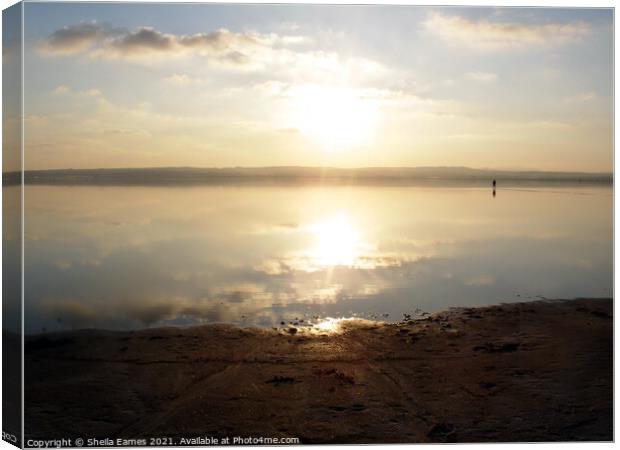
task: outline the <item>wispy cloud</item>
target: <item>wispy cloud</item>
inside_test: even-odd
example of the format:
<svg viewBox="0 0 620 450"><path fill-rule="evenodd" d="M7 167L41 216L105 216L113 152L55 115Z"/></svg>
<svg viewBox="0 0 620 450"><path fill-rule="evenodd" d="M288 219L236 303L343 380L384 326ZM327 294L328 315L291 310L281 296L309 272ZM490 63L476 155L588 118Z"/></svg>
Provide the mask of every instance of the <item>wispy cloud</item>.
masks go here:
<svg viewBox="0 0 620 450"><path fill-rule="evenodd" d="M85 97L99 97L103 98L103 93L99 89L93 88L88 89L79 91L72 90L69 86L65 85L59 85L49 93L55 96L66 95L70 95L68 94L75 95Z"/></svg>
<svg viewBox="0 0 620 450"><path fill-rule="evenodd" d="M70 89L68 86L64 85L60 85L51 91L52 96L53 95L62 95L67 93L71 90Z"/></svg>
<svg viewBox="0 0 620 450"><path fill-rule="evenodd" d="M186 74L173 73L173 74L164 77L163 80L167 83L180 86L186 86L195 83L203 81L198 78L190 76Z"/></svg>
<svg viewBox="0 0 620 450"><path fill-rule="evenodd" d="M80 91L79 95L85 96L88 97L101 97L103 96L102 92L98 89L94 88L93 88L85 90L81 91Z"/></svg>
<svg viewBox="0 0 620 450"><path fill-rule="evenodd" d="M484 19L480 20L473 20L456 15L446 15L436 12L431 14L425 22L426 28L431 32L447 42L479 49L491 50L496 49L521 48L533 45L557 45L577 41L590 32L590 25L582 21L566 23L531 24L511 22L497 22Z"/></svg>
<svg viewBox="0 0 620 450"><path fill-rule="evenodd" d="M490 83L495 82L498 78L497 73L485 72L476 71L472 72L467 72L464 77L469 80L478 82L483 83Z"/></svg>
<svg viewBox="0 0 620 450"><path fill-rule="evenodd" d="M593 91L589 91L591 92L585 92L581 93L571 96L565 98L564 101L567 102L571 103L578 102L588 102L594 100L598 97L597 93Z"/></svg>

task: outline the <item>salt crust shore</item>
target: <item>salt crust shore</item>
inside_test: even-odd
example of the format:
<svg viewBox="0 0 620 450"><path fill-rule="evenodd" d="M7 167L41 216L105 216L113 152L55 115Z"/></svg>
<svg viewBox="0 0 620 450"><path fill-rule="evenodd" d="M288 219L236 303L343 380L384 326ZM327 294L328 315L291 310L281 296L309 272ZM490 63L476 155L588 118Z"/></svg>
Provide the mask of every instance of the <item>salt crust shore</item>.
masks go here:
<svg viewBox="0 0 620 450"><path fill-rule="evenodd" d="M490 307L452 309L423 319L394 323L346 321L336 333L291 332L217 325L188 328L167 328L128 332L88 330L44 334L26 337L26 439L87 438L107 439L165 437L173 439L244 437L295 437L302 443L377 443L547 441L608 441L613 439L613 303L611 299L576 299L504 304Z"/></svg>

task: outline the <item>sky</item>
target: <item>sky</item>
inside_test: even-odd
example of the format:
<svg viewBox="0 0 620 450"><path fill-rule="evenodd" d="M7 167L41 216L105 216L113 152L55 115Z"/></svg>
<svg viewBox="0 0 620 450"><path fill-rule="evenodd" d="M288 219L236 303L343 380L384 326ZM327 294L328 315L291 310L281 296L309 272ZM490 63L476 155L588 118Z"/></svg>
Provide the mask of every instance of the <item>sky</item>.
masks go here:
<svg viewBox="0 0 620 450"><path fill-rule="evenodd" d="M211 167L250 166L461 166L504 169L612 171L613 149L613 15L611 9L492 8L327 5L121 4L32 3L25 3L25 163L27 169L182 166ZM11 63L10 52L5 52L5 63Z"/></svg>

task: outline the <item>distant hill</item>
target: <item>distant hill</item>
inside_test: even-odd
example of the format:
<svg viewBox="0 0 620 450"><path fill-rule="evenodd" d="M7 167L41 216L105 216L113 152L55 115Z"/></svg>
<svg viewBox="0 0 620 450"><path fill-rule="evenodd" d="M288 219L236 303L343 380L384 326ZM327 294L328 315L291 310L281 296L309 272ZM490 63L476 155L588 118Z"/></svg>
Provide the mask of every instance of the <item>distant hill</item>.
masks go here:
<svg viewBox="0 0 620 450"><path fill-rule="evenodd" d="M496 178L498 182L507 181L574 182L603 183L613 183L613 174L605 173L530 171L513 171L469 168L465 167L377 167L355 168L310 167L280 166L272 167L194 168L188 167L95 169L32 170L25 173L25 183L30 184L143 185L192 184L251 183L354 183L361 184L388 183L405 184L413 182L488 182ZM3 173L3 184L15 184L20 182L20 174L13 172Z"/></svg>

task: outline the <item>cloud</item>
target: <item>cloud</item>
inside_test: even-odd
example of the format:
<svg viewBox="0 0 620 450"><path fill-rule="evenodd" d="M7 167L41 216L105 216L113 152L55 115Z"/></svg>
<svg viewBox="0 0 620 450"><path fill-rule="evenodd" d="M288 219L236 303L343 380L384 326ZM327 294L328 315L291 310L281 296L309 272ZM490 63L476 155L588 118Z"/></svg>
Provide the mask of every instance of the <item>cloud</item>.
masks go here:
<svg viewBox="0 0 620 450"><path fill-rule="evenodd" d="M60 85L51 91L52 96L53 95L61 95L66 94L70 92L70 88L68 86L64 85Z"/></svg>
<svg viewBox="0 0 620 450"><path fill-rule="evenodd" d="M84 90L79 93L81 96L92 97L101 97L103 96L102 92L98 89L94 88Z"/></svg>
<svg viewBox="0 0 620 450"><path fill-rule="evenodd" d="M205 49L212 51L224 52L232 48L239 47L250 47L255 46L262 42L264 44L268 44L272 41L268 36L262 37L257 34L235 33L225 29L221 29L214 32L208 33L202 33L186 36L182 36L178 38L179 44L188 48Z"/></svg>
<svg viewBox="0 0 620 450"><path fill-rule="evenodd" d="M564 101L569 103L578 102L588 102L597 99L598 97L597 93L593 91L588 92L580 93L579 94L571 96L565 98Z"/></svg>
<svg viewBox="0 0 620 450"><path fill-rule="evenodd" d="M93 88L88 89L79 91L72 90L69 86L65 85L60 85L53 89L50 93L55 96L66 95L75 95L85 97L103 97L103 93L99 89Z"/></svg>
<svg viewBox="0 0 620 450"><path fill-rule="evenodd" d="M465 74L465 78L469 80L478 82L483 83L491 83L496 81L498 77L496 73L485 72L481 72L475 71L477 72L469 72Z"/></svg>
<svg viewBox="0 0 620 450"><path fill-rule="evenodd" d="M191 77L186 74L182 74L174 73L174 74L164 77L164 81L175 85L183 86L188 85L194 82L195 82L196 79Z"/></svg>
<svg viewBox="0 0 620 450"><path fill-rule="evenodd" d="M88 50L99 41L107 37L116 33L117 31L96 22L84 22L59 29L50 34L46 40L40 43L39 48L43 53L62 55L68 55L77 54Z"/></svg>
<svg viewBox="0 0 620 450"><path fill-rule="evenodd" d="M139 61L193 55L212 57L222 63L240 66L250 64L253 60L253 56L263 53L267 50L307 43L307 39L302 36L282 36L274 33L264 34L252 32L234 32L224 28L211 32L182 35L166 33L150 27L142 27L132 30L113 29L93 22L73 25L55 31L39 44L40 52L49 55L74 55L83 54L93 57Z"/></svg>
<svg viewBox="0 0 620 450"><path fill-rule="evenodd" d="M166 52L174 49L177 43L176 38L172 35L161 33L151 28L144 27L129 33L111 42L107 48L117 51L121 53L130 54L152 51L159 52Z"/></svg>
<svg viewBox="0 0 620 450"><path fill-rule="evenodd" d="M448 16L438 13L432 13L425 22L426 28L431 32L447 42L478 49L488 50L518 48L534 45L541 45L545 46L562 44L577 41L587 34L590 30L589 24L581 22L539 24L530 24L507 22L494 22L486 20L473 20L456 15Z"/></svg>

